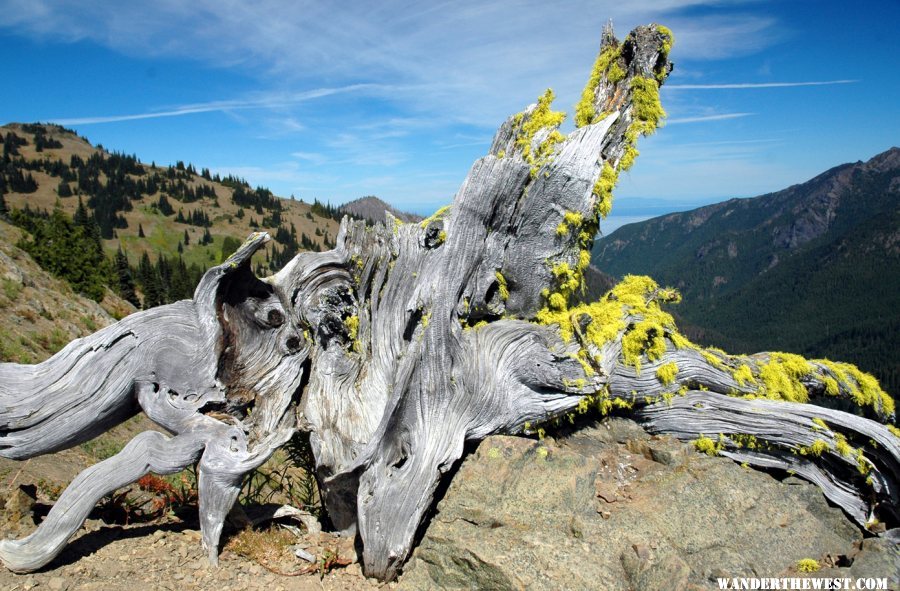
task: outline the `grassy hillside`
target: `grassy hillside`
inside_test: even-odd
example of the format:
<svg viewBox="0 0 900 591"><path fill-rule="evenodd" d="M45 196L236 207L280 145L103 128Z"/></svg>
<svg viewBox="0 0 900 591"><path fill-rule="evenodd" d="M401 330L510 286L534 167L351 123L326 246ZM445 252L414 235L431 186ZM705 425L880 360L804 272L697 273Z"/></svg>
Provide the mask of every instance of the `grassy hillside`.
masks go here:
<svg viewBox="0 0 900 591"><path fill-rule="evenodd" d="M76 294L66 282L53 277L37 265L28 254L13 245L22 236L22 231L0 220L0 315L0 362L36 363L43 360L59 350L72 339L88 335L133 311L133 307L109 291L100 303Z"/></svg>
<svg viewBox="0 0 900 591"><path fill-rule="evenodd" d="M815 357L828 357L852 362L875 374L892 394L900 393L900 352L895 345L900 324L900 149L894 148L868 161L838 166L805 183L753 199L737 199L620 228L595 244L593 263L617 278L629 273L648 274L660 282L679 287L685 299L676 311L689 326L688 332L699 341L733 351L784 350Z"/></svg>
<svg viewBox="0 0 900 591"><path fill-rule="evenodd" d="M335 210L318 204L277 198L264 188L253 189L241 179L220 177L183 162L169 168L142 163L134 156L108 152L100 146L95 147L71 131L54 125L10 124L0 128L4 146L0 189L9 208L52 211L57 206L70 216L75 215L80 197L101 228L104 248L111 256L121 246L132 265L137 265L145 252L153 262L161 255L169 258L181 257L186 265L205 267L220 261L223 253L241 242L254 230L267 230L277 239L260 257L261 266L274 268L297 250L329 249L338 229ZM161 198L172 210L161 206Z"/></svg>

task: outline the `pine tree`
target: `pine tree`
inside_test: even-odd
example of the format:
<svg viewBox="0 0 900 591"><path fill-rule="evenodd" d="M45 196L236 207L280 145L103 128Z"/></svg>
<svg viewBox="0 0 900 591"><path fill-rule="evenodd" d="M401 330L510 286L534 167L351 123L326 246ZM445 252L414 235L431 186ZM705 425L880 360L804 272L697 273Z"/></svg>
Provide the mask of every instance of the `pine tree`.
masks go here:
<svg viewBox="0 0 900 591"><path fill-rule="evenodd" d="M136 307L140 307L140 301L137 296L134 282L130 266L127 257L120 246L116 254L114 262L117 279L117 291L120 296L131 303Z"/></svg>
<svg viewBox="0 0 900 591"><path fill-rule="evenodd" d="M138 233L138 237L143 238L145 238L145 234L141 224L139 224Z"/></svg>
<svg viewBox="0 0 900 591"><path fill-rule="evenodd" d="M189 234L187 229L185 229L183 242L185 246L189 245L190 241Z"/></svg>
<svg viewBox="0 0 900 591"><path fill-rule="evenodd" d="M164 216L168 216L174 214L174 209L169 202L165 195L160 195L157 204L158 209Z"/></svg>
<svg viewBox="0 0 900 591"><path fill-rule="evenodd" d="M54 209L53 213L45 217L23 211L22 216L31 218L26 222L33 240L22 239L18 245L28 252L45 269L55 275L68 281L74 290L98 301L102 299L112 274L109 263L104 254L98 228L92 217L88 217L82 205L81 219L78 224L59 208Z"/></svg>
<svg viewBox="0 0 900 591"><path fill-rule="evenodd" d="M162 304L160 284L159 278L154 267L150 261L148 254L144 252L141 258L138 266L137 277L142 289L144 295L143 304L143 309L148 309Z"/></svg>
<svg viewBox="0 0 900 591"><path fill-rule="evenodd" d="M90 217L86 208L80 196L78 198L78 204L75 212L73 216L73 221L75 225L80 227L87 228L89 224Z"/></svg>

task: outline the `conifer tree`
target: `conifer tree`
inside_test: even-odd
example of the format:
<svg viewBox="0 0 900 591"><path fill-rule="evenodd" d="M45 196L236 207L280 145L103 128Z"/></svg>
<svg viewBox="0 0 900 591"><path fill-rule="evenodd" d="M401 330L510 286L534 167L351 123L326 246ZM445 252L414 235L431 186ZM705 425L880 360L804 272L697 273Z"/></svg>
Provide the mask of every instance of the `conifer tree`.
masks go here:
<svg viewBox="0 0 900 591"><path fill-rule="evenodd" d="M134 281L129 263L127 257L120 246L117 251L114 262L115 269L117 280L117 291L120 296L131 303L136 307L140 307L140 301L137 296Z"/></svg>
<svg viewBox="0 0 900 591"><path fill-rule="evenodd" d="M174 209L169 202L164 194L158 198L157 206L159 210L164 216L168 216L174 213Z"/></svg>

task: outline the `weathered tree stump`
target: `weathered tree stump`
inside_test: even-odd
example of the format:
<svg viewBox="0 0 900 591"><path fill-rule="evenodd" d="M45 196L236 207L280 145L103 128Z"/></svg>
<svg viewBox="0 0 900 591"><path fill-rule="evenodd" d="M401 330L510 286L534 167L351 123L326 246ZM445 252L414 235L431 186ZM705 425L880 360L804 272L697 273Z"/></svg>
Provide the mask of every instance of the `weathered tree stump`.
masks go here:
<svg viewBox="0 0 900 591"><path fill-rule="evenodd" d="M242 475L258 466L298 428L309 431L326 509L336 528L360 535L366 575L391 579L407 557L440 480L462 456L465 442L495 433L538 432L547 423L593 409L631 408L649 430L697 441L698 448L754 465L791 470L821 486L827 496L863 525L876 515L897 523L900 438L885 423L893 418L893 402L871 378L851 366L775 353L738 357L697 347L682 336L660 304L678 296L643 277L628 277L597 303L577 303L598 221L608 213L617 176L635 161L637 137L653 132L664 116L657 93L669 72L670 32L661 26L638 27L621 43L605 29L600 53L576 113L576 129L566 136L557 131L565 115L551 111L552 92L502 124L487 155L475 163L451 205L420 224L343 222L333 252L300 254L274 277L258 280L249 270L249 258L267 237L255 234L230 260L206 273L194 299L136 314L69 346L42 365L0 365L0 455L21 459L78 444L140 410L175 435L141 434L119 454L85 471L71 484L37 532L22 540L0 542L0 558L13 571L35 570L56 555L100 496L150 471L173 472L199 460L201 519L204 545L215 562L223 518L234 502Z"/></svg>

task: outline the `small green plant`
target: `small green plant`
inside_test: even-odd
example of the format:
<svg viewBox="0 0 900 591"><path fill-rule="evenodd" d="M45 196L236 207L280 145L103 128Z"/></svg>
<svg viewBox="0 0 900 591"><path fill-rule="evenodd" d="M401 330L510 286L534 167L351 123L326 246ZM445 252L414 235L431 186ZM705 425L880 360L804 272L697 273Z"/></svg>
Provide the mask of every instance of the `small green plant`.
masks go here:
<svg viewBox="0 0 900 591"><path fill-rule="evenodd" d="M92 317L87 315L83 315L81 320L84 327L90 331L95 332L98 328L98 326Z"/></svg>
<svg viewBox="0 0 900 591"><path fill-rule="evenodd" d="M2 281L2 286L4 293L8 299L12 302L16 301L22 289L22 284L9 278L4 278Z"/></svg>
<svg viewBox="0 0 900 591"><path fill-rule="evenodd" d="M38 490L44 494L49 500L54 501L58 499L65 487L64 486L47 480L41 477L36 483Z"/></svg>
<svg viewBox="0 0 900 591"><path fill-rule="evenodd" d="M322 514L322 510L317 481L315 477L315 464L310 446L308 433L296 433L284 447L276 452L270 460L259 469L248 475L244 482L239 500L242 505L263 504L275 501L288 504L305 510L318 517Z"/></svg>
<svg viewBox="0 0 900 591"><path fill-rule="evenodd" d="M97 462L107 459L115 455L121 451L124 446L120 443L112 440L102 435L101 436L89 441L80 444L80 448Z"/></svg>

